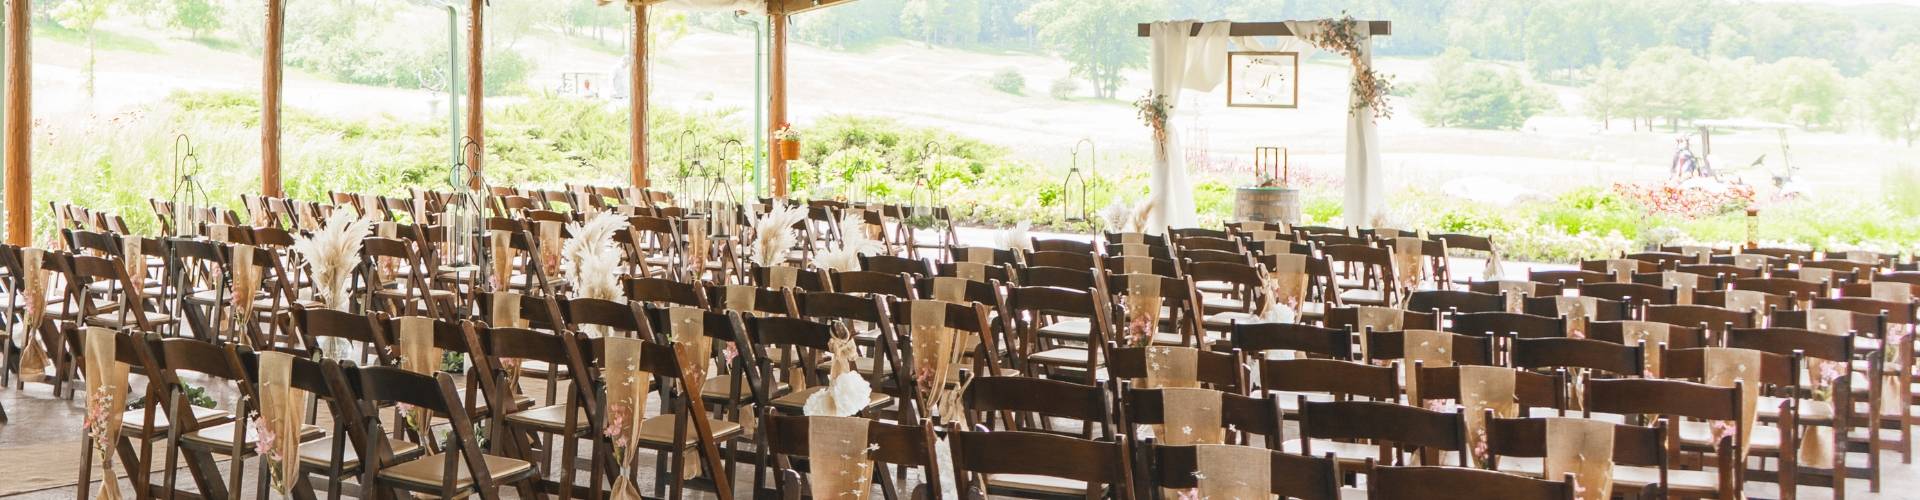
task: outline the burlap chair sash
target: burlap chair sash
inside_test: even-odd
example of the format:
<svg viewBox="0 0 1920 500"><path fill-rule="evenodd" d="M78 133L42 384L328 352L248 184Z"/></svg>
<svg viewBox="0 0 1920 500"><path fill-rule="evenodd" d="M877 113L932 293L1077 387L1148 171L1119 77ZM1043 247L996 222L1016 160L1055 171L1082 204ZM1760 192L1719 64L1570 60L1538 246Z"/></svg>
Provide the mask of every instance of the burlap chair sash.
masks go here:
<svg viewBox="0 0 1920 500"><path fill-rule="evenodd" d="M1150 256L1151 251L1151 247L1147 244L1136 242L1130 243L1122 243L1117 245L1118 255L1127 256Z"/></svg>
<svg viewBox="0 0 1920 500"><path fill-rule="evenodd" d="M536 221L535 226L535 235L537 239L538 256L542 271L550 276L561 271L563 246L562 239L562 223L555 221Z"/></svg>
<svg viewBox="0 0 1920 500"><path fill-rule="evenodd" d="M283 495L290 494L295 481L288 480L298 477L300 464L299 457L301 419L306 413L308 392L291 387L291 373L294 357L284 352L266 351L259 354L259 420L255 422L258 442L271 474L273 488Z"/></svg>
<svg viewBox="0 0 1920 500"><path fill-rule="evenodd" d="M1136 385L1143 388L1200 388L1198 376L1198 349L1187 347L1163 346L1152 346L1144 349L1146 365L1145 377L1135 380Z"/></svg>
<svg viewBox="0 0 1920 500"><path fill-rule="evenodd" d="M1419 329L1403 330L1403 350L1404 360L1403 369L1408 370L1408 375L1404 376L1406 393L1410 402L1416 402L1420 396L1419 377L1413 376L1411 372L1416 364L1429 368L1454 366L1452 338L1452 334L1440 331Z"/></svg>
<svg viewBox="0 0 1920 500"><path fill-rule="evenodd" d="M39 334L39 328L48 308L48 289L52 273L43 266L45 250L37 248L23 248L22 253L23 282L25 309L24 321L15 324L14 338L21 346L22 351L18 376L24 380L36 380L45 375L49 360Z"/></svg>
<svg viewBox="0 0 1920 500"><path fill-rule="evenodd" d="M146 260L143 247L143 238L132 235L125 235L121 241L121 251L123 258L124 273L138 286L143 286L146 276Z"/></svg>
<svg viewBox="0 0 1920 500"><path fill-rule="evenodd" d="M1740 458L1744 460L1751 437L1760 386L1761 353L1755 350L1732 348L1707 348L1704 361L1705 375L1703 383L1719 387L1733 387L1737 381L1742 383L1741 417L1748 432L1742 433L1738 448ZM1731 432L1730 423L1715 422L1716 428L1721 433Z"/></svg>
<svg viewBox="0 0 1920 500"><path fill-rule="evenodd" d="M1873 299L1907 303L1913 301L1913 285L1900 282L1873 282L1871 286L1871 295Z"/></svg>
<svg viewBox="0 0 1920 500"><path fill-rule="evenodd" d="M636 477L629 473L638 458L638 439L645 417L644 412L652 373L641 370L645 341L631 338L611 337L605 338L603 368L606 385L606 428L602 434L612 442L616 460L620 465L613 482L615 489L612 497L617 500L637 500L641 498Z"/></svg>
<svg viewBox="0 0 1920 500"><path fill-rule="evenodd" d="M1661 273L1662 288L1678 289L1676 300L1676 304L1691 304L1694 292L1699 289L1699 275L1672 271L1665 271Z"/></svg>
<svg viewBox="0 0 1920 500"><path fill-rule="evenodd" d="M1370 352L1369 339L1364 333L1369 330L1378 332L1391 331L1398 331L1404 329L1404 311L1397 308L1359 305L1354 307L1358 324L1354 326L1361 335L1359 335L1362 352Z"/></svg>
<svg viewBox="0 0 1920 500"><path fill-rule="evenodd" d="M1412 237L1395 237L1392 241L1394 272L1399 282L1395 284L1402 289L1411 289L1415 287L1424 279L1425 271L1423 250L1424 240Z"/></svg>
<svg viewBox="0 0 1920 500"><path fill-rule="evenodd" d="M251 336L245 334L253 319L254 299L261 280L262 269L254 263L255 247L243 244L234 246L230 267L231 295L229 299L235 312L229 320L233 325L233 329L244 342L251 342Z"/></svg>
<svg viewBox="0 0 1920 500"><path fill-rule="evenodd" d="M1832 283L1836 275L1836 270L1826 268L1804 267L1797 270L1797 278L1804 281L1830 283Z"/></svg>
<svg viewBox="0 0 1920 500"><path fill-rule="evenodd" d="M1679 248L1681 254L1694 259L1694 264L1709 264L1714 250L1710 247L1705 246L1687 245Z"/></svg>
<svg viewBox="0 0 1920 500"><path fill-rule="evenodd" d="M960 279L983 282L988 281L987 268L988 264L973 262L954 262L955 277Z"/></svg>
<svg viewBox="0 0 1920 500"><path fill-rule="evenodd" d="M725 311L739 312L743 314L753 314L757 308L758 289L751 285L736 285L724 285L722 289L722 299L721 306Z"/></svg>
<svg viewBox="0 0 1920 500"><path fill-rule="evenodd" d="M1632 275L1638 271L1640 267L1640 261L1631 259L1610 259L1605 261L1605 266L1606 272L1613 275L1616 282L1625 283L1631 282Z"/></svg>
<svg viewBox="0 0 1920 500"><path fill-rule="evenodd" d="M961 303L966 301L968 283L974 279L963 277L932 277L932 299L939 301ZM968 263L961 263L963 268Z"/></svg>
<svg viewBox="0 0 1920 500"><path fill-rule="evenodd" d="M1572 338L1585 338L1587 323L1595 319L1599 301L1593 297L1579 297L1555 296L1555 304L1556 312L1567 319L1567 335Z"/></svg>
<svg viewBox="0 0 1920 500"><path fill-rule="evenodd" d="M1124 303L1127 320L1123 334L1129 346L1143 346L1152 344L1154 335L1159 329L1159 321L1164 298L1161 288L1161 277L1149 274L1125 274L1126 295Z"/></svg>
<svg viewBox="0 0 1920 500"><path fill-rule="evenodd" d="M1536 283L1525 281L1503 280L1495 282L1499 291L1506 300L1506 311L1515 313L1524 312L1524 298L1537 295Z"/></svg>
<svg viewBox="0 0 1920 500"><path fill-rule="evenodd" d="M1222 392L1209 389L1187 388L1162 388L1161 392L1162 400L1163 424L1155 430L1160 443L1168 445L1223 444L1225 436L1222 420Z"/></svg>
<svg viewBox="0 0 1920 500"><path fill-rule="evenodd" d="M708 237L707 225L695 222L687 224L685 259L686 271L690 277L697 280L704 275L711 248L711 241Z"/></svg>
<svg viewBox="0 0 1920 500"><path fill-rule="evenodd" d="M960 262L991 264L995 262L995 250L991 248L981 247L969 247L959 254Z"/></svg>
<svg viewBox="0 0 1920 500"><path fill-rule="evenodd" d="M1267 278L1270 284L1270 300L1273 304L1284 305L1298 311L1303 305L1308 292L1310 277L1307 270L1307 256L1294 254L1277 255L1274 268L1268 272Z"/></svg>
<svg viewBox="0 0 1920 500"><path fill-rule="evenodd" d="M971 334L947 326L947 302L932 300L918 300L907 303L911 338L913 379L923 400L928 402L925 411L930 415L938 414L949 419L959 417L957 393L951 386L959 382L956 371L962 364L963 359L977 341Z"/></svg>
<svg viewBox="0 0 1920 500"><path fill-rule="evenodd" d="M1733 261L1734 266L1747 269L1760 269L1766 267L1768 263L1768 257L1763 255L1755 254L1739 254L1734 256Z"/></svg>
<svg viewBox="0 0 1920 500"><path fill-rule="evenodd" d="M503 230L491 230L488 237L488 258L491 265L490 274L491 285L495 291L504 291L511 289L512 265L513 254L511 247L511 233Z"/></svg>
<svg viewBox="0 0 1920 500"><path fill-rule="evenodd" d="M1271 451L1264 449L1245 446L1214 444L1195 444L1196 463L1199 473L1197 480L1199 499L1262 499L1275 498L1271 493Z"/></svg>
<svg viewBox="0 0 1920 500"><path fill-rule="evenodd" d="M396 319L398 328L394 350L399 362L400 368L411 372L430 375L439 370L444 354L434 343L434 321L431 317L407 316ZM417 408L405 408L404 412L408 427L424 434L429 415L428 410Z"/></svg>
<svg viewBox="0 0 1920 500"><path fill-rule="evenodd" d="M782 265L766 266L767 277L768 281L767 285L771 288L794 288L798 286L798 277L800 269L794 267Z"/></svg>
<svg viewBox="0 0 1920 500"><path fill-rule="evenodd" d="M814 416L808 418L808 456L810 467L809 484L812 497L818 499L840 498L857 500L868 498L873 474L873 461L869 454L877 447L869 442L870 419L857 417Z"/></svg>
<svg viewBox="0 0 1920 500"><path fill-rule="evenodd" d="M1614 438L1613 424L1603 421L1578 418L1555 418L1546 419L1546 451L1543 466L1544 477L1559 478L1569 473L1574 475L1578 500L1605 500L1611 498Z"/></svg>
<svg viewBox="0 0 1920 500"><path fill-rule="evenodd" d="M680 363L684 379L690 387L688 391L699 391L698 385L706 380L713 347L712 339L705 334L705 311L697 308L678 306L667 308L668 322L668 334Z"/></svg>
<svg viewBox="0 0 1920 500"><path fill-rule="evenodd" d="M1119 257L1121 265L1119 271L1124 274L1153 274L1153 259L1143 254L1129 254Z"/></svg>
<svg viewBox="0 0 1920 500"><path fill-rule="evenodd" d="M1661 372L1661 357L1658 353L1661 345L1669 343L1671 325L1664 323L1634 320L1622 321L1622 335L1624 344L1631 346L1644 344L1646 348L1643 352L1648 354L1643 356L1643 376L1649 378L1658 377Z"/></svg>
<svg viewBox="0 0 1920 500"><path fill-rule="evenodd" d="M103 500L118 500L122 497L113 467L129 385L130 366L115 357L117 333L104 328L88 327L85 332L85 354L86 413L83 423L84 429L93 440L94 456L103 478L101 490L95 498Z"/></svg>
<svg viewBox="0 0 1920 500"><path fill-rule="evenodd" d="M1466 436L1473 460L1480 466L1485 466L1490 457L1487 451L1486 419L1485 410L1491 409L1498 418L1511 418L1519 416L1519 406L1515 392L1515 371L1508 368L1480 366L1459 366L1459 377L1460 403L1465 411Z"/></svg>

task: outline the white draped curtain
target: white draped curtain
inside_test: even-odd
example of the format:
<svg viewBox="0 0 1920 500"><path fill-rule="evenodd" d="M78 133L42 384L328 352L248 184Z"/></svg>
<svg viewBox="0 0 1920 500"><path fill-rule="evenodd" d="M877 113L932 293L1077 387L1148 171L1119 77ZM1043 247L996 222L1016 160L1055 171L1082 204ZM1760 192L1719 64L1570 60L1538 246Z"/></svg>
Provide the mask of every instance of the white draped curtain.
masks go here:
<svg viewBox="0 0 1920 500"><path fill-rule="evenodd" d="M1247 50L1297 52L1304 58L1317 49L1303 38L1319 31L1318 21L1285 21L1293 37L1228 37L1231 22L1215 21L1203 24L1199 36L1189 36L1195 21L1163 21L1153 23L1150 33L1153 46L1152 68L1154 92L1167 96L1168 102L1176 103L1182 89L1210 92L1225 78L1227 42ZM1347 114L1344 210L1347 225L1367 227L1379 225L1384 192L1376 125L1370 110ZM1166 145L1154 163L1151 200L1156 210L1149 219L1149 230L1171 227L1189 227L1197 224L1184 152L1174 128L1169 126ZM1371 67L1370 23L1361 22L1354 25L1361 42L1360 61ZM1348 110L1360 97L1350 92ZM1179 113L1176 109L1169 113L1169 120Z"/></svg>
<svg viewBox="0 0 1920 500"><path fill-rule="evenodd" d="M1224 80L1226 68L1226 51L1231 23L1227 21L1204 22L1197 36L1190 36L1196 21L1159 21L1151 25L1153 92L1163 97L1170 106L1165 127L1165 142L1158 145L1152 171L1150 201L1151 211L1147 219L1146 232L1157 233L1167 227L1189 227L1197 225L1191 185L1187 177L1187 163L1173 119L1179 115L1179 98L1183 90L1211 91Z"/></svg>

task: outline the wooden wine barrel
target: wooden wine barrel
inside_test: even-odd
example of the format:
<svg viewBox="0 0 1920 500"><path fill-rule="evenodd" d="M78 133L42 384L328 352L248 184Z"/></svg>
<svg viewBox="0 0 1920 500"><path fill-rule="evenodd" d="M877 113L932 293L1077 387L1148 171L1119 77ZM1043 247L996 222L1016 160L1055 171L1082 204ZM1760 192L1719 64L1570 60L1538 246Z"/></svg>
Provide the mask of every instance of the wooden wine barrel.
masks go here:
<svg viewBox="0 0 1920 500"><path fill-rule="evenodd" d="M1289 224L1297 224L1301 219L1301 207L1299 190L1290 188L1249 186L1237 188L1235 200L1234 221L1283 222Z"/></svg>

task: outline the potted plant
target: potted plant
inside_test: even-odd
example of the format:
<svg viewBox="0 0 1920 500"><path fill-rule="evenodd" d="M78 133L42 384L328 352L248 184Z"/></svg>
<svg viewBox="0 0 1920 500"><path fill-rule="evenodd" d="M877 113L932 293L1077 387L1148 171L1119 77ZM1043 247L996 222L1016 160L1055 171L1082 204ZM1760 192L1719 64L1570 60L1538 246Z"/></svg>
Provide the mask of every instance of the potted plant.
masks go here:
<svg viewBox="0 0 1920 500"><path fill-rule="evenodd" d="M774 139L778 146L781 158L789 160L799 159L800 155L800 149L799 134L791 128L791 124L786 124L777 129L774 134Z"/></svg>

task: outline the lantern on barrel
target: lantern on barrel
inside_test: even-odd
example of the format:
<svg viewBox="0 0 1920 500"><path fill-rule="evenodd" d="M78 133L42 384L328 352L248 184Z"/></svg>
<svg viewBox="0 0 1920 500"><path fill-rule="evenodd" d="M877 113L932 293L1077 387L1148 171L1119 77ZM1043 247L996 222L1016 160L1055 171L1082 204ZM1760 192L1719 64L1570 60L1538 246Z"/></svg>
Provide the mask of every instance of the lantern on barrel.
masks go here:
<svg viewBox="0 0 1920 500"><path fill-rule="evenodd" d="M466 158L483 154L479 144L471 138L463 138L462 153L450 167L448 175L449 198L440 222L447 227L447 259L443 266L446 271L476 273L475 284L480 287L493 282L487 274L492 270L486 261L489 256L484 241L486 230L484 223L485 202L490 193L483 176L466 165Z"/></svg>

